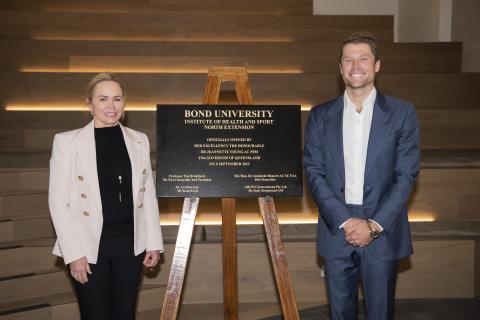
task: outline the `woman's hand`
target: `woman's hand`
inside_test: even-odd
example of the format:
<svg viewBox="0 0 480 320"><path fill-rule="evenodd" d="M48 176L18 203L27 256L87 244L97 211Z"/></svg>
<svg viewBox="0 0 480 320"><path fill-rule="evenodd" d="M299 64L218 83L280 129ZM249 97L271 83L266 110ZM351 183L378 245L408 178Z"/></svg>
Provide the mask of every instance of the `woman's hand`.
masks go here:
<svg viewBox="0 0 480 320"><path fill-rule="evenodd" d="M149 267L151 268L155 267L160 259L160 252L157 250L153 250L151 251L147 251L145 255L145 257L143 263L145 267Z"/></svg>
<svg viewBox="0 0 480 320"><path fill-rule="evenodd" d="M81 258L76 260L70 263L70 271L71 275L74 279L82 284L84 284L88 282L88 278L87 273L92 274L90 267L86 258L87 257L83 257Z"/></svg>

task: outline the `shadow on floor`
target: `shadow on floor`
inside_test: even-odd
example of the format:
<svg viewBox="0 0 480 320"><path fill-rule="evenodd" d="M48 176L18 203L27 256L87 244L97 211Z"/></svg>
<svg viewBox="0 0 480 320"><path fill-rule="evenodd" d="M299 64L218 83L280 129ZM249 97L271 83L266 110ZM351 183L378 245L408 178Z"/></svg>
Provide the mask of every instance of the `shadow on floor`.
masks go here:
<svg viewBox="0 0 480 320"><path fill-rule="evenodd" d="M395 320L480 320L480 302L473 299L397 299L395 309ZM299 311L301 320L326 320L330 319L328 305L323 305L305 309ZM366 320L365 310L361 307L359 311L359 320ZM283 318L280 314L279 316L269 317L258 319L261 320L282 320Z"/></svg>

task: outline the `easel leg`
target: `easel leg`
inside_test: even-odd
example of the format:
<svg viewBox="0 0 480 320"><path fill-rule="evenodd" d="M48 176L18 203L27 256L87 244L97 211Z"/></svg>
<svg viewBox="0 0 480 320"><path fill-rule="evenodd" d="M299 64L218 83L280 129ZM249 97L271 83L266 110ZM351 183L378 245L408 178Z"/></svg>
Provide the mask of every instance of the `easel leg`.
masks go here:
<svg viewBox="0 0 480 320"><path fill-rule="evenodd" d="M269 197L259 198L259 204L267 237L270 255L274 270L277 287L281 302L284 319L289 320L298 320L299 318L295 297L290 275L288 268L285 250L283 244L281 237L278 220L274 204L273 199Z"/></svg>
<svg viewBox="0 0 480 320"><path fill-rule="evenodd" d="M223 270L224 292L224 320L238 320L238 309L237 266L237 255L236 232L236 200L233 198L222 198L222 216L223 256Z"/></svg>
<svg viewBox="0 0 480 320"><path fill-rule="evenodd" d="M172 320L176 319L181 295L183 282L190 248L193 231L199 200L199 198L185 198L184 201L178 234L170 273L160 319L163 320Z"/></svg>

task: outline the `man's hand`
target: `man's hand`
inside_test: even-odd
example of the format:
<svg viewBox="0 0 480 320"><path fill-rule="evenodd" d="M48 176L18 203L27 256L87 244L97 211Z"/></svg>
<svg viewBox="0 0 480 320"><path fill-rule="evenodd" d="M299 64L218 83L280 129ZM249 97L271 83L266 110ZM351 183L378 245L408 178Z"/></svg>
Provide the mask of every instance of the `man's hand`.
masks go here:
<svg viewBox="0 0 480 320"><path fill-rule="evenodd" d="M346 241L350 244L354 246L362 247L366 246L373 240L370 234L370 230L368 226L367 221L359 218L351 218L343 227L346 237Z"/></svg>

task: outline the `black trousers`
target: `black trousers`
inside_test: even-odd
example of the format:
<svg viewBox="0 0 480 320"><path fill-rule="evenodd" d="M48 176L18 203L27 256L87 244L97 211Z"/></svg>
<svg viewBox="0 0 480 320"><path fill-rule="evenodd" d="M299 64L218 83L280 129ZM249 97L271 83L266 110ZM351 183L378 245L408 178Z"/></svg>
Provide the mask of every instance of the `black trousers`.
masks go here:
<svg viewBox="0 0 480 320"><path fill-rule="evenodd" d="M133 236L127 236L118 238L102 239L100 243L99 253L97 264L89 264L93 275L88 275L88 283L82 284L74 280L74 286L78 298L81 316L81 320L130 320L135 319L135 310L139 281L142 268L142 264L145 253L143 253L138 256L134 256L133 241Z"/></svg>

